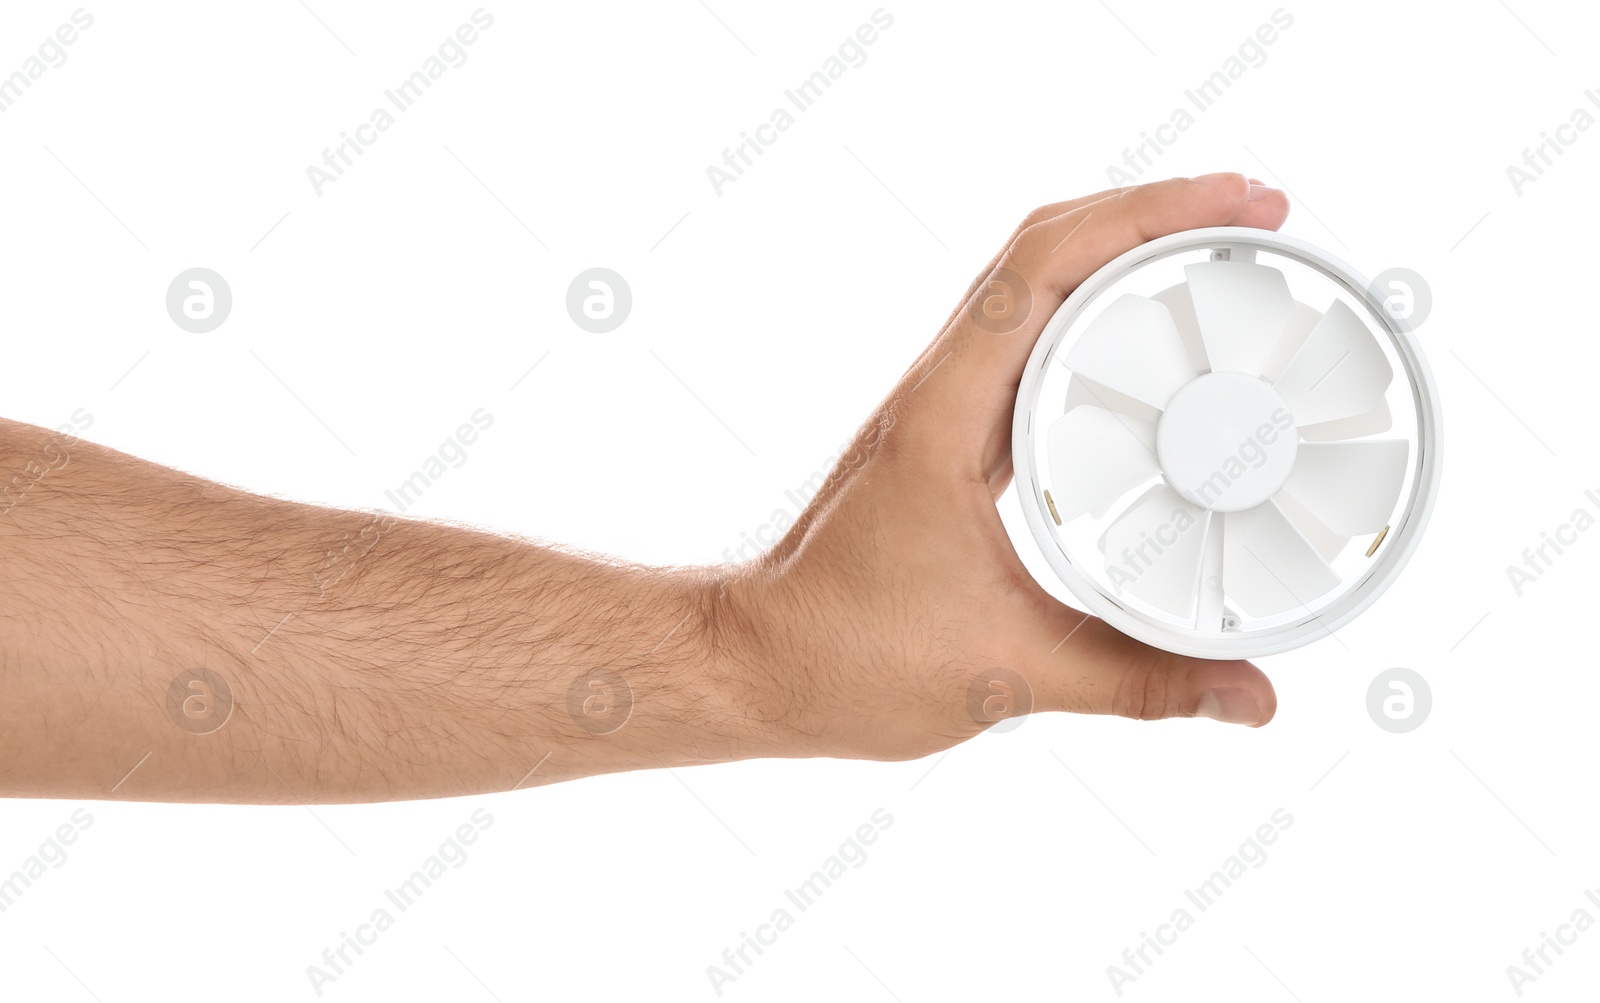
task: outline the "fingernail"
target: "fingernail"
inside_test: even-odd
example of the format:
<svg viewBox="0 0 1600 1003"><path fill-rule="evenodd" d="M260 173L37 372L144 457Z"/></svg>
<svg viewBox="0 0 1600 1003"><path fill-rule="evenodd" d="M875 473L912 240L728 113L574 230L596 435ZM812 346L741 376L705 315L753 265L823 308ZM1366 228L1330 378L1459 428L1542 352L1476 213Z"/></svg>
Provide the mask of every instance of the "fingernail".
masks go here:
<svg viewBox="0 0 1600 1003"><path fill-rule="evenodd" d="M1234 724L1257 725L1261 719L1261 710L1253 694L1246 689L1231 687L1220 687L1205 691L1197 705L1196 716Z"/></svg>
<svg viewBox="0 0 1600 1003"><path fill-rule="evenodd" d="M1269 194L1278 190L1262 184L1253 183L1249 186L1248 195L1248 201L1255 201L1265 197Z"/></svg>

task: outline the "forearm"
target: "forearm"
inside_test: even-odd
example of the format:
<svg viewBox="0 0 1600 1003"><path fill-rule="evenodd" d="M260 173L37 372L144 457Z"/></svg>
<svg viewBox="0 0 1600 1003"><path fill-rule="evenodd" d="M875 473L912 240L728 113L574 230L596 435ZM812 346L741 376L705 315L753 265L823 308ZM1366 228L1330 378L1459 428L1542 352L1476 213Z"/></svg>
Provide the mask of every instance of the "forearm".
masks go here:
<svg viewBox="0 0 1600 1003"><path fill-rule="evenodd" d="M728 760L762 752L762 727L751 720L754 686L718 634L713 611L720 582L709 571L630 568L462 528L262 498L26 425L0 423L0 471L26 473L0 503L0 794L177 801L336 802L460 795L642 767Z"/></svg>

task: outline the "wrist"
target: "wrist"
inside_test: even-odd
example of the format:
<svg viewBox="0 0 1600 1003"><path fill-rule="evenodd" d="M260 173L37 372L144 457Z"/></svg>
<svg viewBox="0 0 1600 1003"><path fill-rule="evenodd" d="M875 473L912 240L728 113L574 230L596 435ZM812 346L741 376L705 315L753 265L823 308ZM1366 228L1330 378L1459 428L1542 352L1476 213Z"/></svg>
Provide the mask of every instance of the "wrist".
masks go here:
<svg viewBox="0 0 1600 1003"><path fill-rule="evenodd" d="M629 652L599 665L583 658L581 673L556 680L555 702L561 704L558 727L576 758L587 763L577 774L710 764L785 754L774 712L774 691L758 641L762 633L736 597L749 587L745 567L636 570L626 594L615 597L613 618L599 617L591 624L609 647Z"/></svg>
<svg viewBox="0 0 1600 1003"><path fill-rule="evenodd" d="M781 605L775 572L756 561L708 571L705 596L705 663L724 699L718 704L728 720L742 754L733 758L802 756L794 723L797 696L795 675L782 656L794 646L784 644L778 629L784 618L774 611Z"/></svg>

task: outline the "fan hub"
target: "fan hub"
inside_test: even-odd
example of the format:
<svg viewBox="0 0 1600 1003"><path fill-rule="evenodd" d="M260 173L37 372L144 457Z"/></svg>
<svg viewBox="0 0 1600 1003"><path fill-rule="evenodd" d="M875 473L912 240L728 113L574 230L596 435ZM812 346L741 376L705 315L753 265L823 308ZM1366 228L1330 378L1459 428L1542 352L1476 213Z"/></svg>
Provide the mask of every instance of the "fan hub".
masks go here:
<svg viewBox="0 0 1600 1003"><path fill-rule="evenodd" d="M1165 477L1172 487L1193 504L1217 512L1238 512L1260 505L1279 491L1293 470L1299 436L1291 413L1279 393L1263 380L1245 373L1224 371L1201 375L1179 388L1169 400L1158 421L1156 432L1157 456Z"/></svg>

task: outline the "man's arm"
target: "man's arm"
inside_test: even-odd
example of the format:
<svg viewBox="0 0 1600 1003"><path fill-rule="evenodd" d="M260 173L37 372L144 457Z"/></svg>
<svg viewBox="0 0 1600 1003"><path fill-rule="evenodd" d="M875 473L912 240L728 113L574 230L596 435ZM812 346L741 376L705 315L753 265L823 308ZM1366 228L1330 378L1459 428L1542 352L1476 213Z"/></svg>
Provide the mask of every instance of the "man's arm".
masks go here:
<svg viewBox="0 0 1600 1003"><path fill-rule="evenodd" d="M24 471L0 506L0 681L0 795L285 803L417 798L494 791L620 770L783 755L907 759L948 748L1010 714L1053 709L1148 718L1199 716L1256 726L1270 721L1277 704L1270 682L1253 664L1184 658L1147 647L1054 600L1029 575L1008 541L994 502L1010 483L1010 417L1025 360L1049 317L1077 284L1115 255L1168 232L1213 225L1278 227L1288 211L1283 194L1230 174L1101 193L1036 209L989 264L932 343L858 433L853 446L778 545L747 566L718 570L635 568L471 530L265 499L24 425L0 424L0 471ZM1033 307L1016 329L997 334L980 314L996 281Z"/></svg>
<svg viewBox="0 0 1600 1003"><path fill-rule="evenodd" d="M336 802L460 795L642 767L724 760L761 752L749 685L719 656L710 618L719 583L711 572L630 567L457 527L262 498L31 426L0 422L0 470L31 470L0 502L0 638L0 795L173 801Z"/></svg>

